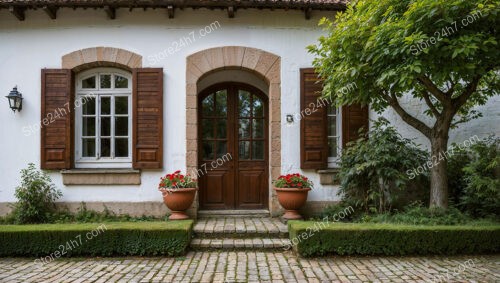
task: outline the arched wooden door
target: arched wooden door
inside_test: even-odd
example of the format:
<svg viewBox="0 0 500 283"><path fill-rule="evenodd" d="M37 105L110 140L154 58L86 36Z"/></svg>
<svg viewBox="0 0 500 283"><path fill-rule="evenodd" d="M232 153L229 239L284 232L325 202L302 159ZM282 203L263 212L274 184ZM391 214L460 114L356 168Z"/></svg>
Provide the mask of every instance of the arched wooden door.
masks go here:
<svg viewBox="0 0 500 283"><path fill-rule="evenodd" d="M223 83L209 87L200 93L198 105L198 135L199 139L198 160L198 170L200 205L200 209L259 209L268 208L268 105L267 97L259 90L249 85L238 83Z"/></svg>

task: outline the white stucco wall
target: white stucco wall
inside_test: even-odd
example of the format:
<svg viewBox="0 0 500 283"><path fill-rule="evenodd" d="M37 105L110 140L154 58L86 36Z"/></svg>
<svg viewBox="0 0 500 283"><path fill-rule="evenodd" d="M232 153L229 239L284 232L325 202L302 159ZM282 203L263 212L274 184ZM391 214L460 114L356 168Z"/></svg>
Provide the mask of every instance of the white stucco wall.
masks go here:
<svg viewBox="0 0 500 283"><path fill-rule="evenodd" d="M116 20L108 20L103 10L59 9L57 20L52 20L41 10L26 12L26 21L20 22L5 10L0 10L0 94L6 95L17 84L25 99L22 112L14 114L8 109L7 100L2 97L0 111L0 169L2 180L0 187L0 202L15 202L14 189L19 183L19 171L30 162L40 163L40 137L39 132L26 136L22 129L40 122L40 69L45 68L61 68L61 56L73 51L89 47L104 46L126 49L143 56L143 67L164 67L164 170L142 171L142 184L138 186L63 186L59 172L52 172L51 176L56 186L64 192L61 201L74 202L116 201L127 202L161 201L161 194L156 190L160 175L179 169L185 169L185 127L186 121L185 100L185 87L186 57L198 51L214 47L234 45L258 48L275 54L281 57L282 122L287 114L299 113L299 68L311 67L312 56L306 52L305 46L314 43L323 32L316 25L321 16L334 16L333 12L313 12L312 20L306 21L302 12L294 11L240 10L234 19L229 19L225 11L193 10L176 11L175 19L169 19L164 9L144 11L140 8L130 12L126 9L118 9ZM314 201L337 200L335 186L319 186L319 175L312 171L301 172L300 167L300 121L295 121L293 125L282 124L282 173L303 172L317 184L308 199ZM500 101L496 98L495 103L484 106L485 117L452 132L452 139L460 140L474 134L499 133L500 111L498 106ZM189 37L194 30L196 41L180 48L178 52L154 64L148 59L169 47L183 37ZM217 20L221 26L204 37L199 36L199 30ZM404 135L419 137L417 133L404 125L399 126ZM389 111L385 115L396 121L401 121ZM419 105L410 105L415 111L420 111Z"/></svg>

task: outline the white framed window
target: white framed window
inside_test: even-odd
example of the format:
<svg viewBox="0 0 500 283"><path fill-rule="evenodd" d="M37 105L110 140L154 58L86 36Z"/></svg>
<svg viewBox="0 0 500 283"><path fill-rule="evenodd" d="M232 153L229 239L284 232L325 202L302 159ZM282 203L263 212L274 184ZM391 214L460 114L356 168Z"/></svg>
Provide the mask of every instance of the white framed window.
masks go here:
<svg viewBox="0 0 500 283"><path fill-rule="evenodd" d="M130 73L115 68L96 68L78 74L76 78L75 117L75 168L132 168L132 77Z"/></svg>
<svg viewBox="0 0 500 283"><path fill-rule="evenodd" d="M333 105L328 105L327 116L327 139L329 152L328 153L328 168L334 168L339 166L340 157L342 146L342 142L341 135L342 131L341 126L342 126L341 119L341 108L338 108Z"/></svg>

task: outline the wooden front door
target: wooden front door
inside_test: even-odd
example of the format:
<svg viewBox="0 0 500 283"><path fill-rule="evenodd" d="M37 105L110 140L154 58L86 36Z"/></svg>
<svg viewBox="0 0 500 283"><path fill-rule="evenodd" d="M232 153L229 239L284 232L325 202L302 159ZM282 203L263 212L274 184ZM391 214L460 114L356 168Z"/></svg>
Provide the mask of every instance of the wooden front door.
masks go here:
<svg viewBox="0 0 500 283"><path fill-rule="evenodd" d="M249 85L237 83L222 83L208 88L200 94L198 106L198 135L199 139L198 162L198 170L200 205L200 209L260 209L267 208L268 204L268 110L267 97L259 90Z"/></svg>

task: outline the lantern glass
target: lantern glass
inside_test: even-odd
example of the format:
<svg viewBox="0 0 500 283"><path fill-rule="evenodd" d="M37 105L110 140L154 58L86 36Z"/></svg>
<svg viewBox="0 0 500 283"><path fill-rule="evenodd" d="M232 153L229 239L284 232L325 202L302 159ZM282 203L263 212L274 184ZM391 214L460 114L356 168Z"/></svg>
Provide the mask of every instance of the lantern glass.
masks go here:
<svg viewBox="0 0 500 283"><path fill-rule="evenodd" d="M22 108L22 103L23 97L22 99L22 94L17 91L17 87L14 87L7 97L9 101L9 107L15 112L16 110L20 111Z"/></svg>

